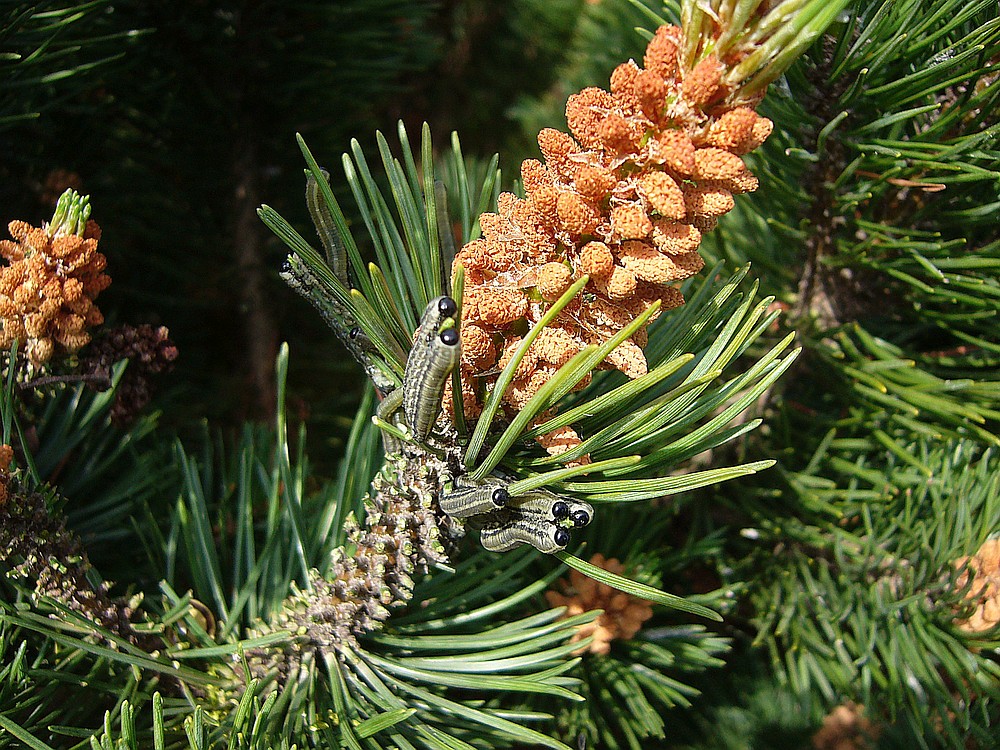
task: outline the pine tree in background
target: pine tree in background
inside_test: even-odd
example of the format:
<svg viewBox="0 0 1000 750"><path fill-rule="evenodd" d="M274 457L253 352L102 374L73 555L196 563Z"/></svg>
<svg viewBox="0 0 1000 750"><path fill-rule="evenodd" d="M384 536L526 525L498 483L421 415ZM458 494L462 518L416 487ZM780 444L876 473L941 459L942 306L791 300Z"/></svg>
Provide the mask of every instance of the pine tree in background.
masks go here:
<svg viewBox="0 0 1000 750"><path fill-rule="evenodd" d="M784 85L770 93L760 109L776 123L776 131L752 161L762 185L706 238L705 254L738 264L750 261L764 288L786 312L774 334L793 332L806 350L794 369L762 403L769 429L745 449L779 458L781 482L766 474L754 497L721 494L714 511L699 512L694 522L713 528L742 529L743 544L732 545L718 566L728 584L752 594L746 608L745 647L756 646L805 712L841 704L866 707L883 744L922 737L928 742L994 744L995 660L990 656L994 600L989 539L999 531L995 507L996 332L997 24L995 3L859 2L788 73ZM753 699L718 690L718 718L734 700L745 705L738 721L712 721L700 727L719 727L717 746L783 742L768 732L780 722ZM591 19L612 30L633 24L639 7L603 2L587 8L572 48L587 51L597 43ZM582 53L559 76L579 86L599 84L609 68ZM552 123L560 117L559 90L550 97L521 104L524 122ZM803 712L786 712L791 727Z"/></svg>
<svg viewBox="0 0 1000 750"><path fill-rule="evenodd" d="M761 404L769 428L743 450L778 457L781 480L765 474L755 495L722 493L691 520L706 530L729 529L731 542L718 564L723 581L748 595L740 611L746 622L736 642L767 661L797 710L774 714L753 698L717 689L715 719L698 725L717 739L692 745L719 747L785 744L811 711L831 711L814 746L831 747L857 733L852 746L909 744L995 746L996 738L995 593L992 539L1000 530L996 507L996 330L997 52L1000 39L995 4L933 2L855 3L765 100L760 110L776 123L776 131L751 162L762 184L706 241L706 255L738 264L747 262L786 313L774 335L794 332L805 353ZM563 73L579 85L599 81L601 76L584 59ZM603 2L592 13L630 23L633 10ZM593 46L591 29L582 23L576 49ZM748 683L736 672L733 678L772 692L767 680ZM543 100L522 111L545 112Z"/></svg>
<svg viewBox="0 0 1000 750"><path fill-rule="evenodd" d="M774 179L742 229L765 236L759 265L772 288L784 286L789 321L806 348L799 377L788 379L769 401L776 414L774 436L786 454L780 495L765 491L751 515L757 549L742 560L755 571L753 620L761 643L794 690L819 694L828 706L843 700L867 707L875 723L895 722L897 731L958 746L964 739L987 747L996 743L997 674L993 620L973 626L968 610L994 607L990 563L963 574L964 565L1000 528L996 502L997 335L996 208L998 153L996 111L1000 20L990 3L941 3L862 6L789 77L790 96L772 99L771 116L788 125L771 147L789 155L768 154ZM758 260L758 253L720 242L719 254Z"/></svg>
<svg viewBox="0 0 1000 750"><path fill-rule="evenodd" d="M996 743L997 504L996 417L996 71L1000 24L991 3L922 0L836 4L787 0L780 9L797 11L771 27L752 2L689 3L652 10L607 1L583 6L572 51L593 48L595 30L645 26L589 78L590 55L571 53L559 79L576 81L562 96L596 85L569 100L569 138L543 130L542 157L522 168L525 198L502 195L497 168L467 161L458 144L435 150L425 129L415 150L401 127L398 147L379 135L376 161L357 143L328 181L312 154L333 166L333 149L308 130L306 202L319 239L264 206L261 217L292 249L282 273L337 331L374 380L358 409L339 474L328 482L309 462L286 408L287 349L277 356L275 424L172 442L149 415L122 429L111 424L115 401L142 348L110 347L92 356L115 386L107 392L22 382L9 366L4 388L1 462L4 599L0 613L0 744L14 746L347 747L714 747L993 747ZM517 107L525 121L564 129L561 113L543 121L548 98ZM760 104L757 95L776 70L814 41ZM663 49L678 49L676 74L664 64ZM439 295L450 292L462 307L440 307ZM434 428L435 400L444 396L445 413ZM586 322L576 340L565 318ZM654 29L682 21L685 34Z"/></svg>

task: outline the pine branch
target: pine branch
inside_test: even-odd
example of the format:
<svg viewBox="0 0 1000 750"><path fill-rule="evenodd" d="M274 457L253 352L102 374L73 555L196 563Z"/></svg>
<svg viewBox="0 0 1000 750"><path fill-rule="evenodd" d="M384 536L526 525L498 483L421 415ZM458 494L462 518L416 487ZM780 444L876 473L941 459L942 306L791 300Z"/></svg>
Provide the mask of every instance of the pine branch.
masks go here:
<svg viewBox="0 0 1000 750"><path fill-rule="evenodd" d="M569 134L543 130L540 141L546 163L524 162L524 197L499 192L495 162L470 176L455 136L445 169L436 173L430 133L423 129L418 159L402 126L398 153L378 134L379 169L355 140L342 165L367 238L356 238L320 164L300 140L308 166L305 200L322 248L318 250L274 210L263 206L259 215L292 250L281 273L332 327L375 384L358 414L339 480L316 486L304 452L304 432L290 436L284 396L288 349L278 352L275 428L248 428L232 443L207 435L196 448L178 442L172 461L182 489L165 523L154 507L143 533L152 563L165 580L149 621L163 648L150 654L51 603L53 618L4 607L3 626L24 629L37 642L70 650L77 666L130 675L127 683L96 692L114 705L93 745L135 744L140 736L197 747L288 742L368 748L536 745L566 749L584 723L580 712L566 711L560 736L547 719L584 697L590 719L606 712L608 729L588 736L612 747L635 747L664 734L660 711L687 704L697 692L688 677L717 665L727 642L699 627L676 628L680 612L704 617L726 607L733 588L675 594L677 569L721 552L721 535L692 533L675 553L662 549L666 524L644 520L639 502L672 496L670 508L681 510L698 490L770 467L769 459L692 470L693 459L739 442L761 422L743 416L797 360L790 336L772 337L776 314L743 269L727 277L720 263L704 279L690 280L704 264L696 249L740 195L758 186L741 157L769 135L771 122L752 111L766 86L839 11L842 3L789 0L776 3L683 3L684 28L662 28L652 36L643 65L620 64L608 93L590 88L570 99ZM916 468L899 441L908 406L927 409L956 435L977 434L969 424L993 417L990 386L901 374L901 345L846 329L837 340L860 384L899 403L891 427L870 434L908 469ZM879 577L879 595L898 583L868 561L889 546L893 530L843 526L829 560ZM956 572L945 584L927 574L895 610L925 618L919 597L948 591L962 616L970 615ZM84 736L87 722L54 730L36 716L3 716L3 728L36 747L57 734ZM835 578L812 573L795 554L826 539L810 517L794 528L802 538L789 556L807 587L831 587ZM566 553L572 533L599 551L608 539L631 551L623 564ZM157 678L177 686L170 714L153 692ZM152 706L152 733L137 732L135 711ZM867 453L857 460L859 481L875 478ZM568 583L553 584L563 571L553 557L574 568ZM761 526L780 545L790 529ZM815 639L813 624L803 612L802 633ZM898 559L915 559L917 547L899 548ZM654 616L662 626L637 629Z"/></svg>
<svg viewBox="0 0 1000 750"><path fill-rule="evenodd" d="M960 744L962 732L974 732L996 693L974 675L996 671L987 653L994 641L990 631L961 624L978 590L962 567L997 527L995 456L967 442L941 446L929 441L907 446L905 452L866 455L850 441L832 440L821 458L822 476L841 478L825 487L806 473L791 478L807 505L837 509L839 520L835 527L778 524L761 518L758 527L762 546L793 543L781 556L784 563L773 567L775 579L755 596L760 630L759 640L770 649L775 666L799 693L816 689L829 700L850 698L864 705L874 705L876 694L886 719L910 723L918 734L949 728L949 743ZM789 669L782 654L792 649L801 668ZM956 717L955 690L963 695L962 710ZM947 516L959 519L955 524L940 523ZM829 633L839 634L831 648ZM866 585L846 585L854 581L866 581Z"/></svg>

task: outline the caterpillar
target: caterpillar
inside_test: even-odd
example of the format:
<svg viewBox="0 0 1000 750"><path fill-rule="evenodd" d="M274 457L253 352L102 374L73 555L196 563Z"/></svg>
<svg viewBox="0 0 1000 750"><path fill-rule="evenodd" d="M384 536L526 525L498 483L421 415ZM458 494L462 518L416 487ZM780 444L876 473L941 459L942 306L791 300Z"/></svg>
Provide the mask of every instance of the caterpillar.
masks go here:
<svg viewBox="0 0 1000 750"><path fill-rule="evenodd" d="M530 544L543 553L549 553L565 548L571 539L570 527L580 527L588 525L593 516L593 509L589 504L567 498L542 490L536 490L520 496L512 497L504 508L473 518L474 523L480 527L480 541L488 551L505 552L524 544Z"/></svg>
<svg viewBox="0 0 1000 750"><path fill-rule="evenodd" d="M422 314L417 330L414 335L414 344L411 354L419 351L421 340L426 346L439 333L444 324L449 318L453 319L457 312L457 303L449 296L440 296L430 301Z"/></svg>
<svg viewBox="0 0 1000 750"><path fill-rule="evenodd" d="M282 264L279 274L288 285L317 309L322 319L336 334L345 347L364 369L381 393L386 394L394 388L394 383L384 374L383 369L376 362L382 359L370 342L357 325L350 312L331 294L324 293L322 283L304 263L296 255L290 255Z"/></svg>
<svg viewBox="0 0 1000 750"><path fill-rule="evenodd" d="M587 503L563 497L541 489L538 489L513 498L510 507L524 513L539 513L551 518L556 521L568 520L573 526L578 528L588 525L593 517L593 508Z"/></svg>
<svg viewBox="0 0 1000 750"><path fill-rule="evenodd" d="M439 503L441 510L450 516L457 518L463 518L490 513L506 506L510 496L505 483L500 480L496 480L478 485L460 486L447 493L443 494Z"/></svg>
<svg viewBox="0 0 1000 750"><path fill-rule="evenodd" d="M346 250L329 208L322 196L319 184L311 172L307 172L306 181L306 204L311 218L324 249L327 262L331 269L344 286L350 288L350 283L348 275ZM329 173L325 170L321 170L322 177L329 183Z"/></svg>
<svg viewBox="0 0 1000 750"><path fill-rule="evenodd" d="M422 441L428 437L436 422L448 377L459 361L461 354L460 337L456 328L447 325L457 312L457 305L451 297L442 296L431 301L427 306L420 322L404 372L402 409L406 423L417 440Z"/></svg>
<svg viewBox="0 0 1000 750"><path fill-rule="evenodd" d="M555 524L555 522L541 515L516 513L509 513L480 529L480 541L485 549L495 552L506 552L524 544L530 544L543 553L551 553L565 548L571 539L569 530Z"/></svg>

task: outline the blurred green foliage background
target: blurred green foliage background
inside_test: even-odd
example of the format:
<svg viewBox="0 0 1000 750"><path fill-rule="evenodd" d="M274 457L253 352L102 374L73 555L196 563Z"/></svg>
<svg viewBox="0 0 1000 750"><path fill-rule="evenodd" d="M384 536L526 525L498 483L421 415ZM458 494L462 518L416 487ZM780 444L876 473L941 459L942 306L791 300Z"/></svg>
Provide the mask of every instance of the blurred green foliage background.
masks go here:
<svg viewBox="0 0 1000 750"><path fill-rule="evenodd" d="M293 404L342 435L360 392L361 376L320 321L276 277L283 251L253 212L265 201L300 226L306 225L301 157L293 137L299 131L334 174L333 185L344 191L338 160L356 136L367 149L376 129L391 133L400 119L414 132L427 120L441 145L458 128L466 155L484 161L499 150L511 178L521 158L535 151L533 134L541 124L557 124L571 81L559 74L575 57L586 56L609 70L625 49L642 49L642 39L617 16L620 38L604 40L597 61L578 45L578 27L593 23L601 5L575 0L519 0L505 4L475 0L338 0L334 2L97 2L4 3L0 44L0 204L7 219L45 220L64 185L91 196L114 283L101 300L109 322L153 322L168 326L180 350L167 420L179 425L201 416L232 423L267 416L274 407L273 362L279 341L289 340L293 350Z"/></svg>

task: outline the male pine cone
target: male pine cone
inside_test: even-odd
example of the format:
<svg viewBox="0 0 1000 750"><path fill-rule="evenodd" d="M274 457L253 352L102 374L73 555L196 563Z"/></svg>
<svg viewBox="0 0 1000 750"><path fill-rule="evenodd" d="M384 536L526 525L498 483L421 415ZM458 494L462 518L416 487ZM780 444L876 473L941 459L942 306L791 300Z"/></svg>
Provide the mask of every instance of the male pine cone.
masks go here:
<svg viewBox="0 0 1000 750"><path fill-rule="evenodd" d="M541 130L537 139L545 162L527 159L520 168L526 199L506 192L499 197L498 212L481 215L482 237L464 246L454 261L466 269L462 316L462 377L465 417L477 418L487 391L520 342L525 320L529 327L584 273L590 277L586 286L530 348L503 400L510 410L520 410L562 364L587 345L606 342L658 300L663 311L683 304L683 296L673 284L696 274L705 264L697 252L703 232L714 228L719 217L734 207L733 195L755 190L759 183L740 157L765 141L773 126L726 87L726 66L710 53L688 69L683 63L681 28L663 25L649 42L641 68L632 60L615 68L609 91L590 87L570 97L565 111L571 135L552 129ZM647 371L645 326L609 354L601 367L615 368L636 379ZM453 410L450 392L445 407Z"/></svg>

